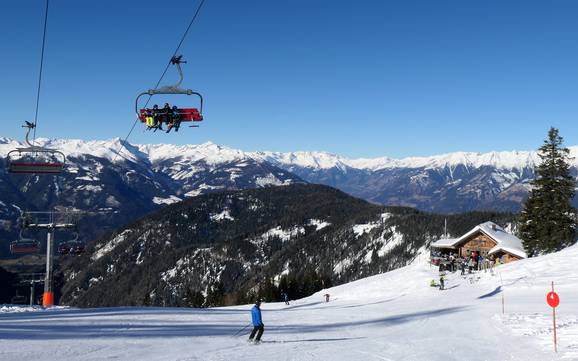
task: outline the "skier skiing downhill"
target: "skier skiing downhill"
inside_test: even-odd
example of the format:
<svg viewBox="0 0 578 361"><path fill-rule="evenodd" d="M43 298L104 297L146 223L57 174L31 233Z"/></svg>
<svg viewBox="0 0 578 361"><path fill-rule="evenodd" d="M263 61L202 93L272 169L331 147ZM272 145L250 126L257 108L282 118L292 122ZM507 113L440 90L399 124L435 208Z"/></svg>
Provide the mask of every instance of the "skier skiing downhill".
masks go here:
<svg viewBox="0 0 578 361"><path fill-rule="evenodd" d="M251 311L252 319L252 323L254 327L249 337L249 342L253 341L256 333L255 343L259 343L262 335L264 331L264 325L262 321L261 310L260 311L261 300L257 300Z"/></svg>

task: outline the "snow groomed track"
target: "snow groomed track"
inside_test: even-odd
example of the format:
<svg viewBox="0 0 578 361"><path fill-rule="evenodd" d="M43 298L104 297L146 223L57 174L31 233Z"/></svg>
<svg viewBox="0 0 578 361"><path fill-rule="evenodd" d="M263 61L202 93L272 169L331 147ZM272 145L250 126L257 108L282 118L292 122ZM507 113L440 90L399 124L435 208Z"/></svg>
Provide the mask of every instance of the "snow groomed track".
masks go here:
<svg viewBox="0 0 578 361"><path fill-rule="evenodd" d="M456 360L578 360L578 245L558 253L500 266L493 275L488 272L464 277L454 274L447 278L445 292L429 287L430 280L437 279L437 270L429 266L424 256L412 265L398 270L329 289L286 306L280 303L262 305L265 328L264 342L257 346L246 342L248 328L237 337L232 336L250 322L250 305L210 309L130 308L36 310L10 307L0 308L0 360L52 359L63 360L267 360ZM551 312L545 298L552 280L562 301L558 310L558 354L554 354ZM323 293L330 293L332 300L328 303L323 302ZM505 314L502 315L502 293L505 300Z"/></svg>

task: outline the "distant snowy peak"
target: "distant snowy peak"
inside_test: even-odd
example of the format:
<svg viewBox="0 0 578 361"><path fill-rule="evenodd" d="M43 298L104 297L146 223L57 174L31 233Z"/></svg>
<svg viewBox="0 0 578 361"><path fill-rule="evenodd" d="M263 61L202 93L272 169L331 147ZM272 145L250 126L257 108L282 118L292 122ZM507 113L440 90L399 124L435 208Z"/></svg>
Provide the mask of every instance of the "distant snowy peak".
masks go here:
<svg viewBox="0 0 578 361"><path fill-rule="evenodd" d="M325 152L292 152L288 153L266 152L254 153L256 157L261 157L270 162L287 167L294 166L320 170L334 168L343 169L348 168L376 171L384 169L405 168L417 169L422 168L428 169L447 168L454 168L458 166L463 166L476 169L488 166L498 169L521 169L532 168L541 161L536 151L506 151L498 152L494 151L486 153L464 152L457 152L426 157L412 157L397 159L387 157L373 158L349 159ZM578 146L569 147L572 158L572 164L578 167Z"/></svg>
<svg viewBox="0 0 578 361"><path fill-rule="evenodd" d="M68 157L77 157L89 155L117 162L127 160L135 162L144 161L152 163L169 159L180 158L193 162L203 161L209 164L217 164L252 158L242 151L225 147L209 142L197 145L148 144L144 145L130 143L119 138L115 138L108 140L92 140L88 141L77 139L57 139L37 138L35 144L39 146L61 150ZM5 156L9 151L19 147L27 147L24 143L8 138L0 138L0 156Z"/></svg>
<svg viewBox="0 0 578 361"><path fill-rule="evenodd" d="M522 151L511 151L509 152L491 152L487 153L459 152L445 154L428 157L410 157L398 160L392 159L373 168L373 170L391 168L452 168L461 165L471 168L480 168L486 166L493 167L499 169L522 169L534 166L540 160L536 152Z"/></svg>
<svg viewBox="0 0 578 361"><path fill-rule="evenodd" d="M79 157L89 155L114 161L121 161L124 159L132 161L139 161L147 158L148 156L139 151L135 146L118 138L114 138L109 140L94 140L88 141L77 139L59 139L37 138L34 144L43 147L56 149L62 152L68 157ZM27 147L26 143L6 138L3 138L0 142L0 155L5 156L9 151L19 147Z"/></svg>
<svg viewBox="0 0 578 361"><path fill-rule="evenodd" d="M286 169L297 167L318 170L337 169L343 171L349 168L373 171L398 168L424 169L451 168L462 166L476 169L487 166L499 169L519 169L532 168L540 161L536 151L509 151L481 153L469 152L457 152L425 157L412 157L397 159L387 157L350 159L332 153L315 151L275 152L262 151L258 152L245 152L208 142L201 144L180 145L162 144L132 144L117 138L106 140L87 141L75 139L55 139L37 138L36 145L58 149L72 157L90 155L118 162L125 160L155 163L170 159L180 158L185 161L196 162L201 161L211 165L248 160L254 160L260 162L268 162ZM10 138L0 137L0 155L5 156L10 150L26 145ZM578 166L578 146L570 147L573 166Z"/></svg>
<svg viewBox="0 0 578 361"><path fill-rule="evenodd" d="M188 160L192 162L203 161L208 164L218 164L227 162L238 161L251 158L245 152L238 150L218 145L211 142L207 142L199 145L177 145L165 144L143 145L135 145L139 150L147 155L150 161L154 163L160 161L179 157Z"/></svg>
<svg viewBox="0 0 578 361"><path fill-rule="evenodd" d="M345 169L348 165L348 160L337 155L325 152L309 152L300 151L296 152L283 153L279 152L255 152L250 154L254 158L262 159L274 164L278 164L288 166L295 166L307 168L324 169L329 169L334 168Z"/></svg>

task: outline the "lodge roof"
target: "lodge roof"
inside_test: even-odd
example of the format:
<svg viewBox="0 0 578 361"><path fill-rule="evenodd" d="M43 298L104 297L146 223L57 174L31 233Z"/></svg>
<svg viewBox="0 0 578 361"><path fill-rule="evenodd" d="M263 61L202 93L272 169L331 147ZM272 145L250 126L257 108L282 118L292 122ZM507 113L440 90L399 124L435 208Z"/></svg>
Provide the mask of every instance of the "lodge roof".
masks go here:
<svg viewBox="0 0 578 361"><path fill-rule="evenodd" d="M479 225L460 237L455 239L441 239L431 244L431 247L435 248L456 249L463 243L467 242L472 236L480 232L484 234L496 242L496 246L487 253L491 255L500 251L512 254L521 258L528 258L524 250L522 241L514 235L507 232L500 226L492 222L488 221Z"/></svg>

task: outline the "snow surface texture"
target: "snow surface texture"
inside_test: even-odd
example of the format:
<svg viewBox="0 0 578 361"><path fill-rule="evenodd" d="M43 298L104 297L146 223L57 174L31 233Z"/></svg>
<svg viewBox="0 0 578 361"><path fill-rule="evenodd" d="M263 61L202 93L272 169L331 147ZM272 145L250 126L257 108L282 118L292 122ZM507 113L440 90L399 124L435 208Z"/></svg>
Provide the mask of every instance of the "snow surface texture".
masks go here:
<svg viewBox="0 0 578 361"><path fill-rule="evenodd" d="M453 168L459 165L464 165L469 168L478 168L489 166L499 169L515 169L519 170L533 166L539 162L539 157L535 151L515 151L482 153L466 152L458 152L426 157L412 157L400 159L385 157L366 159L350 159L326 152L246 152L225 147L209 142L197 145L177 145L163 144L133 145L118 138L101 141L92 141L38 138L37 145L59 149L69 156L81 156L87 154L105 158L110 160L121 161L123 157L133 161L142 161L154 163L167 159L179 157L187 161L197 161L202 160L209 164L219 164L225 162L240 161L244 159L265 160L277 165L296 166L318 169L326 169L333 168L344 169L348 168L374 170L397 168L421 168L432 169L448 167ZM5 156L11 149L24 146L21 142L6 138L0 138L0 155ZM578 167L578 146L569 147L574 158L573 165ZM117 156L117 152L122 148L122 157ZM123 149L120 144L125 144Z"/></svg>
<svg viewBox="0 0 578 361"><path fill-rule="evenodd" d="M575 265L578 258L578 245L558 253L499 266L493 274L488 271L462 277L457 274L447 275L445 292L429 286L431 279L438 280L438 272L427 263L427 258L423 254L410 266L322 291L286 306L282 303L266 303L262 304L265 333L261 345L248 344L246 340L250 327L234 335L250 323L250 305L209 309L132 308L74 309L41 310L5 306L0 315L0 360L34 360L38 359L71 360L247 360L410 360L457 361L506 360L513 361L578 360L578 278ZM558 330L558 354L553 349L552 311L545 302L552 280L562 301L557 310ZM323 302L325 293L330 293L330 303ZM505 313L502 314L502 295L505 301Z"/></svg>

